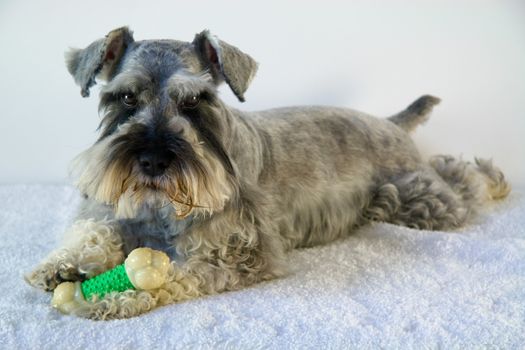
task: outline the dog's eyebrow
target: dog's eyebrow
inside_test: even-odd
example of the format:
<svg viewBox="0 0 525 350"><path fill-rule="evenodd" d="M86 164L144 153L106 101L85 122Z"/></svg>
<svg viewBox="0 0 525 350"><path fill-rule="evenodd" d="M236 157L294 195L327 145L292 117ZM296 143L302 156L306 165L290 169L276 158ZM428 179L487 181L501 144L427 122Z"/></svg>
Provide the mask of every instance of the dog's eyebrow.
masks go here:
<svg viewBox="0 0 525 350"><path fill-rule="evenodd" d="M193 75L183 72L178 72L169 78L167 84L167 90L170 97L179 101L189 96L199 95L204 92L215 92L215 87L213 84L213 79L209 73L205 73L200 75Z"/></svg>
<svg viewBox="0 0 525 350"><path fill-rule="evenodd" d="M135 71L131 72L124 72L119 74L112 80L104 86L102 87L101 92L103 94L109 93L113 94L127 92L132 92L137 94L152 84L151 78L144 72L139 71Z"/></svg>

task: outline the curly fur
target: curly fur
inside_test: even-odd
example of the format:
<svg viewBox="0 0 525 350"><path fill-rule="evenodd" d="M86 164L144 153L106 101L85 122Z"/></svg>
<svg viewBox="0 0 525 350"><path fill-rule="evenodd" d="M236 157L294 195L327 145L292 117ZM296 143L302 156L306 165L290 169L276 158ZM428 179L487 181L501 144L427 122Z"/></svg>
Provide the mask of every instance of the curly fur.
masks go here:
<svg viewBox="0 0 525 350"><path fill-rule="evenodd" d="M505 198L511 190L501 171L492 165L491 161L476 159L476 165L455 158L451 156L439 155L431 158L429 162L431 167L425 167L420 170L392 178L389 182L378 187L371 197L370 204L365 211L365 216L374 221L384 221L419 229L438 230L449 230L465 224L489 200Z"/></svg>
<svg viewBox="0 0 525 350"><path fill-rule="evenodd" d="M124 261L124 255L122 249L122 239L110 222L105 220L99 221L93 219L77 220L65 234L64 247L50 253L48 257L39 267L25 277L28 282L36 287L47 290L52 290L60 283L65 281L90 278L116 266Z"/></svg>

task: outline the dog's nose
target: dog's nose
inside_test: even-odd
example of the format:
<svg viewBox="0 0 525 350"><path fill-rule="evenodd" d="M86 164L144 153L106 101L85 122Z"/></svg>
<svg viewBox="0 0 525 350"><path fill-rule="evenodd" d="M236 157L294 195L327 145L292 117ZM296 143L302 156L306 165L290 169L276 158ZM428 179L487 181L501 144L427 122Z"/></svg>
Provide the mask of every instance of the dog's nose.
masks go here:
<svg viewBox="0 0 525 350"><path fill-rule="evenodd" d="M140 167L145 174L153 177L162 175L170 165L172 158L168 152L144 152L139 155L138 160Z"/></svg>

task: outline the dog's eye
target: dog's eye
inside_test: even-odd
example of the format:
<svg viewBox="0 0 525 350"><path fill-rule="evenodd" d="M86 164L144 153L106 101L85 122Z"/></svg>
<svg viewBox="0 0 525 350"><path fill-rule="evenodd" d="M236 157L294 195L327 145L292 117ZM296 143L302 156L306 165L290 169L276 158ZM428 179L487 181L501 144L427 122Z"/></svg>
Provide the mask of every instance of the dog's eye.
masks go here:
<svg viewBox="0 0 525 350"><path fill-rule="evenodd" d="M133 93L125 93L121 95L121 100L124 105L129 108L133 108L137 106L138 101L136 97Z"/></svg>
<svg viewBox="0 0 525 350"><path fill-rule="evenodd" d="M182 102L181 107L181 108L186 109L191 109L196 108L200 101L200 97L196 95L193 95Z"/></svg>

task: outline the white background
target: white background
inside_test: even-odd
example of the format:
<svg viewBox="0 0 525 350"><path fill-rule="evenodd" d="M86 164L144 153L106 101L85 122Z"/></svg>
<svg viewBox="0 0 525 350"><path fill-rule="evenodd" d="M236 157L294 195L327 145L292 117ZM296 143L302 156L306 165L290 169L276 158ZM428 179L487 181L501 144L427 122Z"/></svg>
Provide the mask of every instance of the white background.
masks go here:
<svg viewBox="0 0 525 350"><path fill-rule="evenodd" d="M92 89L92 98L83 99L64 67L63 53L67 47L83 47L119 26L128 25L135 31L135 39L170 38L191 41L195 33L207 28L222 39L237 46L254 57L261 64L258 74L246 96L247 102L242 106L224 86L221 90L222 97L236 107L253 110L289 105L324 104L350 107L380 116L388 116L404 108L421 94L431 93L444 99L428 123L414 135L424 154L447 153L470 159L474 155L493 158L515 184L525 184L525 4L518 1L397 1L370 2L340 1L182 1L26 1L0 0L0 183L55 183L67 181L68 161L95 140L99 117L97 111L97 88Z"/></svg>

